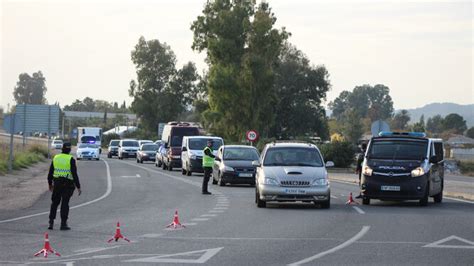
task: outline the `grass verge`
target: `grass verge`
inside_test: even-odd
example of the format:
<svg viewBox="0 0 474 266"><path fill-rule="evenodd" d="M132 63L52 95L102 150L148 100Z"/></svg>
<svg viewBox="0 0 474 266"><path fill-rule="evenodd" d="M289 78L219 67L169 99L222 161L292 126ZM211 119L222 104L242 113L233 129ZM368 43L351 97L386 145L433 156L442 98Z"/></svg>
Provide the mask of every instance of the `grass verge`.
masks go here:
<svg viewBox="0 0 474 266"><path fill-rule="evenodd" d="M474 162L470 161L458 161L458 165L461 172L461 174L469 176L474 177Z"/></svg>
<svg viewBox="0 0 474 266"><path fill-rule="evenodd" d="M33 144L25 147L21 145L14 145L14 152L13 169L16 170L27 168L32 165L38 162L44 161L47 157L48 153L48 148L42 145ZM0 175L5 175L8 170L8 160L9 156L10 148L8 143L0 143Z"/></svg>

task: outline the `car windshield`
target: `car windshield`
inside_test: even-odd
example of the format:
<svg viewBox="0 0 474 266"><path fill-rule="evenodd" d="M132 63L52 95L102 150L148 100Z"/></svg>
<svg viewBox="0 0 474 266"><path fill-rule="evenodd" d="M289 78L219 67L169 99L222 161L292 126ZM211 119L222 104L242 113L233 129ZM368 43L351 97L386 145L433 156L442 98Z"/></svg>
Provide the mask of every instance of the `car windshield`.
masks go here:
<svg viewBox="0 0 474 266"><path fill-rule="evenodd" d="M372 143L367 155L368 158L379 159L390 159L394 160L398 159L417 160L421 160L426 157L427 149L428 142L424 140L409 140L411 141L403 140L376 140L372 142Z"/></svg>
<svg viewBox="0 0 474 266"><path fill-rule="evenodd" d="M84 143L95 143L96 141L96 137L90 136L85 136L81 137L81 142Z"/></svg>
<svg viewBox="0 0 474 266"><path fill-rule="evenodd" d="M250 161L254 161L259 159L259 155L256 149L252 148L224 148L224 152L223 159L226 160L237 160Z"/></svg>
<svg viewBox="0 0 474 266"><path fill-rule="evenodd" d="M123 147L139 147L138 141L123 141L122 144Z"/></svg>
<svg viewBox="0 0 474 266"><path fill-rule="evenodd" d="M142 145L142 146L141 150L146 151L157 151L159 147L158 145L154 144L145 144L147 145Z"/></svg>
<svg viewBox="0 0 474 266"><path fill-rule="evenodd" d="M118 140L113 140L111 141L109 146L118 146L120 141Z"/></svg>
<svg viewBox="0 0 474 266"><path fill-rule="evenodd" d="M208 138L190 138L189 141L189 149L192 150L203 150L207 145ZM223 144L221 139L211 139L213 140L213 144L212 149L215 150L219 149L222 144Z"/></svg>
<svg viewBox="0 0 474 266"><path fill-rule="evenodd" d="M98 148L98 145L94 144L87 144L83 143L79 145L80 150L81 149L88 148Z"/></svg>
<svg viewBox="0 0 474 266"><path fill-rule="evenodd" d="M323 165L322 159L317 149L313 148L286 147L284 148L272 148L267 150L264 161L263 166L303 166L318 167L322 167Z"/></svg>

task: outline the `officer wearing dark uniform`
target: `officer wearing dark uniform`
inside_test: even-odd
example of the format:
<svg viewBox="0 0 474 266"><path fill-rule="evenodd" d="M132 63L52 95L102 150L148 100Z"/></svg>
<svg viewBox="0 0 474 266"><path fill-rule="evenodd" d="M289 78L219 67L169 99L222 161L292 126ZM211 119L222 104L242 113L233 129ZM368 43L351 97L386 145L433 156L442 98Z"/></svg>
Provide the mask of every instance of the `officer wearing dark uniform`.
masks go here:
<svg viewBox="0 0 474 266"><path fill-rule="evenodd" d="M356 173L358 174L359 182L359 187L361 184L362 166L364 159L365 153L367 146L367 144L366 143L362 143L361 146L361 153L359 153L357 160ZM362 195L360 194L355 198L362 198Z"/></svg>
<svg viewBox="0 0 474 266"><path fill-rule="evenodd" d="M202 187L202 194L206 195L210 195L211 194L208 190L208 182L209 182L213 167L215 155L214 157L212 147L213 146L213 142L210 138L207 142L207 147L204 148L203 152L204 152L202 164L204 173L204 175Z"/></svg>
<svg viewBox="0 0 474 266"><path fill-rule="evenodd" d="M64 143L62 149L62 153L58 154L54 157L49 170L48 178L49 190L52 191L52 202L49 217L49 225L48 229L52 230L54 225L54 220L56 216L58 206L61 204L60 214L61 218L61 225L60 230L69 230L71 229L67 224L69 209L69 201L76 187L78 190L78 196L81 192L79 178L77 174L76 160L69 154L71 150L71 143Z"/></svg>

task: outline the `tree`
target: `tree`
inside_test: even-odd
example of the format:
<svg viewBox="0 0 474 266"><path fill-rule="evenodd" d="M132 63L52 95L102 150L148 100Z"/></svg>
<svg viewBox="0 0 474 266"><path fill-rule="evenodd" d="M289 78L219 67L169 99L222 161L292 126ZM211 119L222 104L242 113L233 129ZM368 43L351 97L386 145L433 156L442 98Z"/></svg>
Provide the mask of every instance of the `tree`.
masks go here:
<svg viewBox="0 0 474 266"><path fill-rule="evenodd" d="M152 40L146 41L144 37L140 37L138 42L131 54L132 62L136 65L137 81L133 80L130 83L130 88L129 92L130 96L134 98L130 108L141 118L145 130L154 133L159 122L165 122L177 119L180 115L192 101L193 92L195 89L195 83L198 79L195 66L192 62L185 65L179 70L176 69L176 57L174 53L166 43L162 43L158 40Z"/></svg>
<svg viewBox="0 0 474 266"><path fill-rule="evenodd" d="M445 131L452 131L457 134L463 134L464 130L465 132L467 128L466 122L463 117L458 114L454 113L452 113L447 115L444 119L442 124L444 132Z"/></svg>
<svg viewBox="0 0 474 266"><path fill-rule="evenodd" d="M443 130L443 121L444 119L440 116L442 115L436 115L436 116L429 118L428 119L426 125L426 130L432 133L436 133L434 134L441 133Z"/></svg>
<svg viewBox="0 0 474 266"><path fill-rule="evenodd" d="M415 123L412 127L412 131L415 132L425 132L425 127L424 116L423 114L420 118L419 122Z"/></svg>
<svg viewBox="0 0 474 266"><path fill-rule="evenodd" d="M474 127L470 127L466 132L466 133L465 135L470 138L474 138Z"/></svg>
<svg viewBox="0 0 474 266"><path fill-rule="evenodd" d="M45 83L46 80L43 75L41 71L39 71L32 74L32 76L26 73L19 74L19 80L16 85L13 92L14 98L17 104L44 104L47 102L45 96L47 89Z"/></svg>
<svg viewBox="0 0 474 266"><path fill-rule="evenodd" d="M307 134L313 135L315 134L325 139L329 139L329 131L325 111L321 103L330 87L329 78L329 74L324 66L312 66L306 56L293 45L286 43L284 48L281 53L279 66L277 67L275 85L277 96L275 115L276 117L273 135L285 138L300 136Z"/></svg>
<svg viewBox="0 0 474 266"><path fill-rule="evenodd" d="M273 29L276 19L270 9L268 3L264 2L255 7L255 1L249 0L234 1L228 0L216 0L207 2L201 15L193 23L191 27L194 37L192 48L198 52L206 51L209 68L209 74L207 83L209 104L209 109L202 113L206 124L214 133L222 135L233 140L240 140L246 130L251 128L260 131L263 136L267 135L275 119L274 105L277 96L273 85L275 76L275 69L282 46L288 35L284 29L280 30Z"/></svg>
<svg viewBox="0 0 474 266"><path fill-rule="evenodd" d="M343 122L344 125L343 130L343 134L348 141L354 144L357 144L359 139L360 139L364 132L363 126L362 126L361 122L361 118L357 111L353 109L347 109L344 115L345 119Z"/></svg>
<svg viewBox="0 0 474 266"><path fill-rule="evenodd" d="M401 110L392 118L391 123L391 128L394 130L402 130L402 131L407 129L408 122L410 121L410 117L408 111L406 110Z"/></svg>

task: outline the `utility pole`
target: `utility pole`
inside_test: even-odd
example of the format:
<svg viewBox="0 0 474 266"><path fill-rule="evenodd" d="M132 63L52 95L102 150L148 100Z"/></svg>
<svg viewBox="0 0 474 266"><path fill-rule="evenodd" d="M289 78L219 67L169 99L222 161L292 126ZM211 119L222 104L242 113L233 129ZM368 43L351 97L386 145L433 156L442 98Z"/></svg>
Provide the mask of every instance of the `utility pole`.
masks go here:
<svg viewBox="0 0 474 266"><path fill-rule="evenodd" d="M49 105L48 108L48 138L48 159L52 158L51 157L51 105Z"/></svg>
<svg viewBox="0 0 474 266"><path fill-rule="evenodd" d="M13 144L14 140L14 136L15 122L16 114L11 114L10 119L10 148L8 164L8 172L11 173L13 168L13 150L14 146Z"/></svg>

